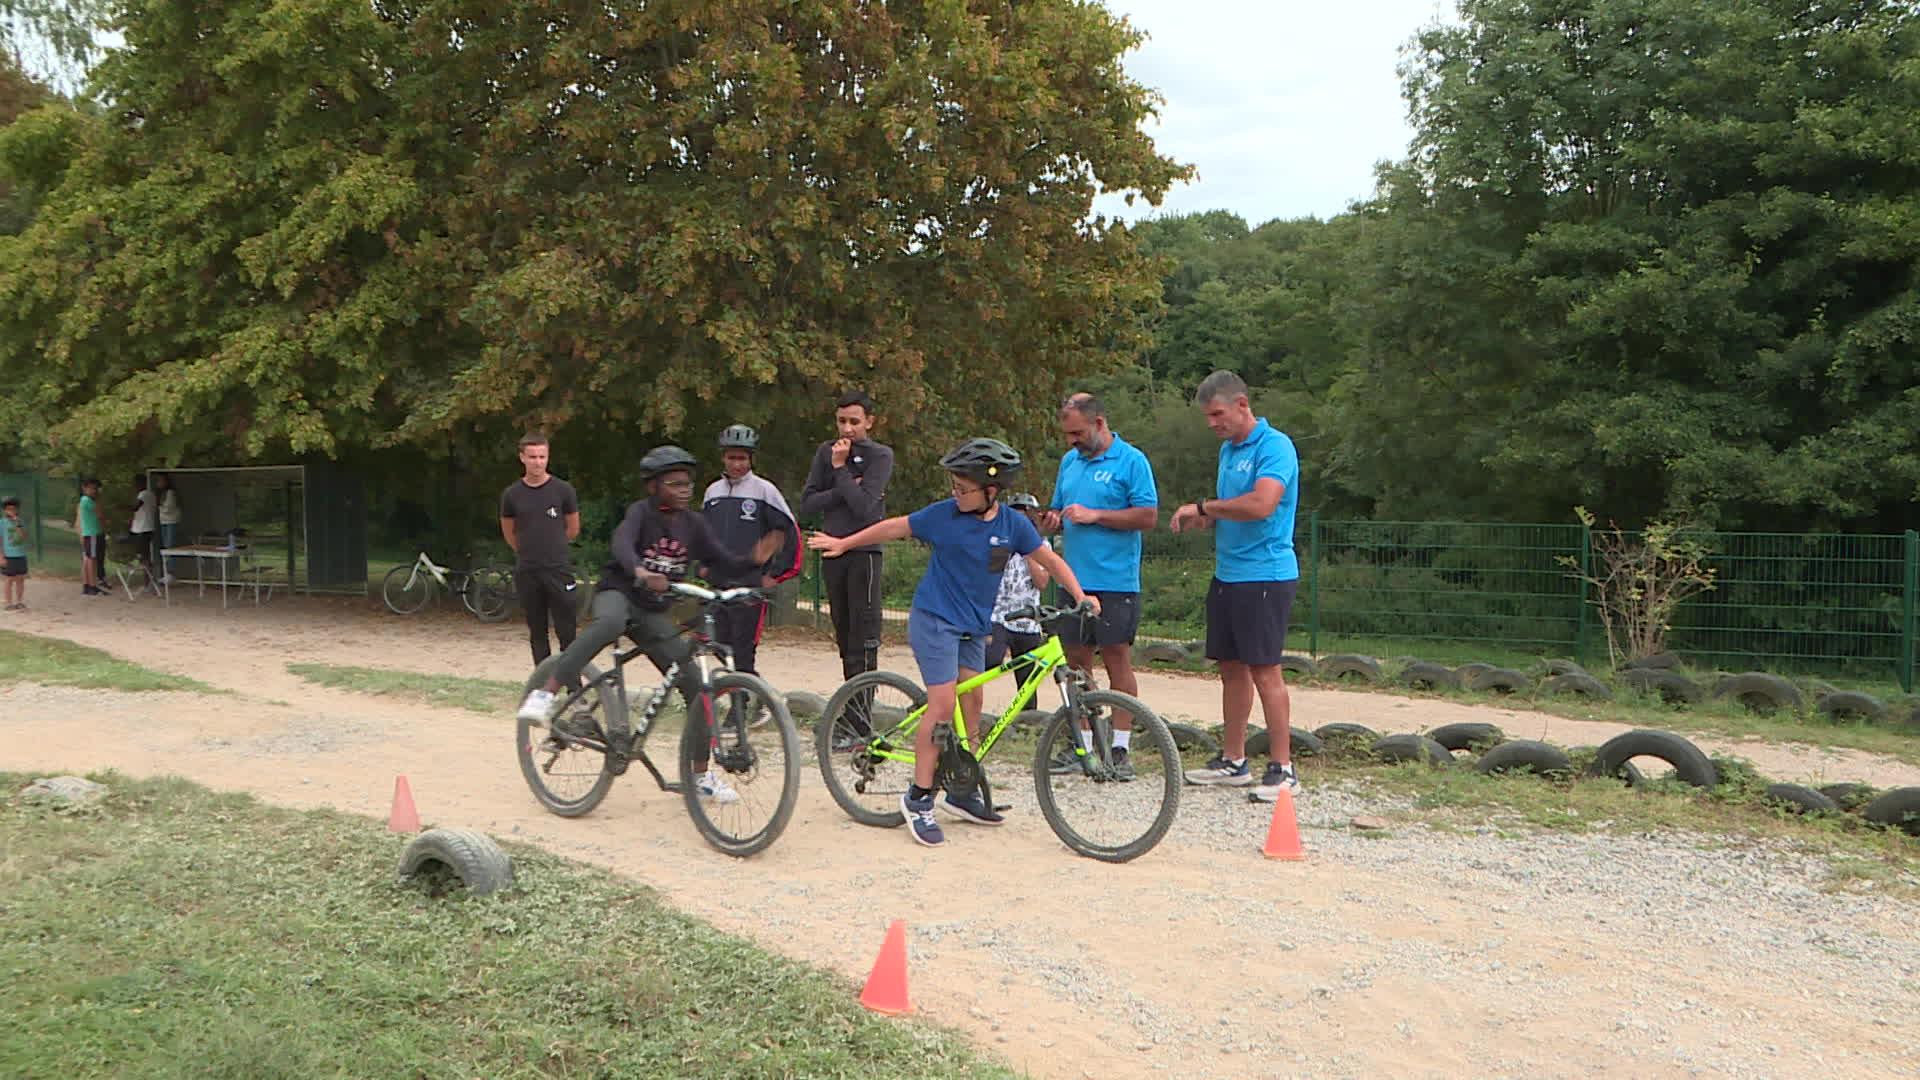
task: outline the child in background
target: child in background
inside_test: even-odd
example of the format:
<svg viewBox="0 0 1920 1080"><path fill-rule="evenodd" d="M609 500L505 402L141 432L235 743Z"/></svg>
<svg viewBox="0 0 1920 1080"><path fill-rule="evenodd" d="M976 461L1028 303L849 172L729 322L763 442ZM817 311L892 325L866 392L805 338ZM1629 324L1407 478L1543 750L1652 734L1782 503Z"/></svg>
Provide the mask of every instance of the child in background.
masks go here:
<svg viewBox="0 0 1920 1080"><path fill-rule="evenodd" d="M1051 578L1045 568L1031 563L1022 555L1014 554L1009 556L991 615L992 629L984 659L989 669L999 666L1009 655L1018 657L1038 647L1046 639L1042 627L1034 619L1009 619L1007 613L1037 605ZM1005 507L1023 514L1037 526L1041 511L1040 501L1030 493L1018 493L1006 497Z"/></svg>
<svg viewBox="0 0 1920 1080"><path fill-rule="evenodd" d="M96 503L100 485L96 478L88 477L82 480L76 527L81 537L82 555L83 595L96 596L110 595L98 585L103 577L102 571L105 539Z"/></svg>
<svg viewBox="0 0 1920 1080"><path fill-rule="evenodd" d="M0 606L5 610L25 610L24 589L28 571L27 537L20 516L20 500L8 495L0 504L0 549L0 555L4 560L0 573L4 578L4 599Z"/></svg>

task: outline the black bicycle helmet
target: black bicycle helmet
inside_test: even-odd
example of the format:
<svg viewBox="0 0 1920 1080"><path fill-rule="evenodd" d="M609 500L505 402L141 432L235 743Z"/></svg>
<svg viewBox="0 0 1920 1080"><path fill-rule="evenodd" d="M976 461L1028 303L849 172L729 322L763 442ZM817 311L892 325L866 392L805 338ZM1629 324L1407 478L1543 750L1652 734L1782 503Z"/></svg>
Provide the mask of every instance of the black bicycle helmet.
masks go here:
<svg viewBox="0 0 1920 1080"><path fill-rule="evenodd" d="M1005 490L1022 470L1022 461L1019 454L1004 442L988 438L974 438L963 443L942 458L940 464L948 472L965 476L984 486L991 485Z"/></svg>
<svg viewBox="0 0 1920 1080"><path fill-rule="evenodd" d="M734 449L756 452L760 439L756 430L744 424L734 424L723 430L718 438L718 445L721 450Z"/></svg>
<svg viewBox="0 0 1920 1080"><path fill-rule="evenodd" d="M1005 503L1010 509L1018 511L1039 510L1041 505L1037 497L1029 493L1015 493L1006 498Z"/></svg>
<svg viewBox="0 0 1920 1080"><path fill-rule="evenodd" d="M664 445L653 448L644 455L640 463L640 478L643 483L648 482L666 472L682 470L692 473L698 464L697 459L680 447L672 445Z"/></svg>

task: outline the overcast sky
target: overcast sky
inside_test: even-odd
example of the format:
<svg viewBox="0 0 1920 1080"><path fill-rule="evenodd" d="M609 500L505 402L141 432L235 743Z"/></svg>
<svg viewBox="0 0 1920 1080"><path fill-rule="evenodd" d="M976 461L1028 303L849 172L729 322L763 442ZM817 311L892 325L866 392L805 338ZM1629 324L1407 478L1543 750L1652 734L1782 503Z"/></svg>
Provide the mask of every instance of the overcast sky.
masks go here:
<svg viewBox="0 0 1920 1080"><path fill-rule="evenodd" d="M1172 189L1158 213L1231 209L1255 225L1277 218L1335 215L1370 193L1375 162L1403 157L1410 134L1396 70L1402 44L1438 17L1453 18L1452 0L1350 0L1342 4L1305 3L1298 0L1103 0L1149 37L1125 62L1132 76L1166 98L1158 122L1147 127L1161 152L1199 169L1195 182ZM1140 200L1129 210L1116 195L1098 200L1095 211L1133 219L1157 213Z"/></svg>

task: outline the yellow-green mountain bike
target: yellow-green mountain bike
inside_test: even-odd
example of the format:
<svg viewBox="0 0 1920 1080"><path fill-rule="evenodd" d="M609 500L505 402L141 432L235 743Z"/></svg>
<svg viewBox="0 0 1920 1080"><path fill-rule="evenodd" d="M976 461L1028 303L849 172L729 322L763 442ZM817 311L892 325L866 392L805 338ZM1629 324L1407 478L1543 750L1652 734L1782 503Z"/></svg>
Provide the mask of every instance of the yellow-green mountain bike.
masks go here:
<svg viewBox="0 0 1920 1080"><path fill-rule="evenodd" d="M1102 861L1126 862L1150 851L1165 836L1177 811L1182 780L1180 755L1164 722L1134 696L1093 688L1087 676L1069 667L1055 627L1066 618L1086 618L1087 610L1036 607L1011 616L1038 618L1050 633L1040 646L959 684L961 695L1007 677L1019 679L1019 690L979 739L972 739L961 711L935 728L936 786L957 794L977 790L990 807L995 804L983 761L1004 740L1011 745L1036 735L1029 762L1040 812L1058 837L1073 851ZM834 692L815 730L816 750L827 787L837 803L856 821L879 828L902 825L901 798L914 776L916 731L926 718L926 692L912 680L893 672L874 671L855 676ZM1041 687L1049 681L1058 689L1061 705L1037 724L1022 724ZM1129 744L1121 754L1115 745L1115 720L1132 720Z"/></svg>

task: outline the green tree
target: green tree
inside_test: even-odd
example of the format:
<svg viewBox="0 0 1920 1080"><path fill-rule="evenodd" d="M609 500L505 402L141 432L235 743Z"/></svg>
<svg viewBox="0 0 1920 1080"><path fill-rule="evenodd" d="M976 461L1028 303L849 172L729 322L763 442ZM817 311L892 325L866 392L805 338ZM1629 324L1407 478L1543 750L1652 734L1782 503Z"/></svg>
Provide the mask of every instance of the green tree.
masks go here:
<svg viewBox="0 0 1920 1080"><path fill-rule="evenodd" d="M6 415L56 417L46 435L69 455L266 456L406 445L456 453L524 424L592 434L572 446L621 473L647 441L678 436L699 447L721 423L744 419L799 447L821 437L831 394L845 383L870 386L893 417L907 482L960 433L1040 434L1052 417L1031 404L1139 352L1159 289L1156 270L1124 225L1088 217L1098 191L1131 189L1154 201L1182 174L1140 131L1155 102L1118 64L1138 35L1099 6L1074 2L696 0L620 8L587 2L399 3L136 0L123 9L126 42L94 72L111 117L33 114L35 137L0 137L3 168L58 177L31 229L0 244L0 372L54 371Z"/></svg>
<svg viewBox="0 0 1920 1080"><path fill-rule="evenodd" d="M1632 521L1694 506L1724 525L1895 527L1920 489L1920 283L1914 276L1920 241L1920 147L1910 135L1920 104L1920 22L1910 4L1864 0L1835 6L1777 0L1713 7L1663 0L1466 0L1462 24L1421 34L1406 74L1418 134L1411 161L1386 175L1370 215L1382 234L1364 258L1379 305L1360 362L1342 385L1344 453L1373 476L1418 476L1428 493L1379 489L1382 505L1430 505L1438 498L1534 516L1579 501Z"/></svg>

